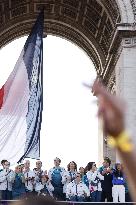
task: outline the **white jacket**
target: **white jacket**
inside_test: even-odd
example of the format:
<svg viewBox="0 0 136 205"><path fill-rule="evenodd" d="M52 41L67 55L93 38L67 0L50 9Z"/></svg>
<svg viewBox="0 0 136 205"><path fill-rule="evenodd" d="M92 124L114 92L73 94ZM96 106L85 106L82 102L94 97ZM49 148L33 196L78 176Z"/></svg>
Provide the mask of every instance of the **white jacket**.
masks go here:
<svg viewBox="0 0 136 205"><path fill-rule="evenodd" d="M52 192L54 191L54 187L52 185L50 181L46 182L45 184L42 184L40 181L38 185L38 182L35 187L35 191L39 193L40 194L42 190L42 188L43 190L46 183L47 190L49 191L50 196L53 196L53 193Z"/></svg>
<svg viewBox="0 0 136 205"><path fill-rule="evenodd" d="M30 181L32 180L28 181L25 181L25 186L28 190L28 191L32 192L34 188L34 181ZM24 175L25 179L29 177L32 178L32 177L35 178L35 173L33 171L29 170L30 171L24 171Z"/></svg>
<svg viewBox="0 0 136 205"><path fill-rule="evenodd" d="M87 172L87 176L89 183L89 185L93 187L94 191L99 190L97 191L102 191L101 185L101 181L98 181L98 185L96 186L92 186L91 183L97 183L98 178L100 180L104 180L104 176L101 175L99 171L91 172L93 171L89 171Z"/></svg>
<svg viewBox="0 0 136 205"><path fill-rule="evenodd" d="M4 171L3 169L0 173L0 190L4 190L9 189L7 190L12 191L12 185L14 182L15 176L15 172L14 174L13 170L8 170L7 172L5 168Z"/></svg>
<svg viewBox="0 0 136 205"><path fill-rule="evenodd" d="M40 175L40 177L44 175L44 171L42 170L38 171L35 169L33 169L33 171L35 175L35 181L38 182L42 179L39 178Z"/></svg>
<svg viewBox="0 0 136 205"><path fill-rule="evenodd" d="M35 191L41 182L41 178L44 174L44 171L42 170L38 171L35 169L33 169L33 171L35 175L34 186Z"/></svg>
<svg viewBox="0 0 136 205"><path fill-rule="evenodd" d="M66 193L66 189L68 184L72 181L73 181L72 178L76 177L76 172L73 172L72 174L72 171L70 176L70 171L65 171L62 176L62 184L64 184L63 189L63 193Z"/></svg>
<svg viewBox="0 0 136 205"><path fill-rule="evenodd" d="M67 186L66 191L66 198L69 198L70 200L70 197L75 196L89 197L90 196L90 192L88 188L82 181L78 184L75 183L75 181L70 182Z"/></svg>

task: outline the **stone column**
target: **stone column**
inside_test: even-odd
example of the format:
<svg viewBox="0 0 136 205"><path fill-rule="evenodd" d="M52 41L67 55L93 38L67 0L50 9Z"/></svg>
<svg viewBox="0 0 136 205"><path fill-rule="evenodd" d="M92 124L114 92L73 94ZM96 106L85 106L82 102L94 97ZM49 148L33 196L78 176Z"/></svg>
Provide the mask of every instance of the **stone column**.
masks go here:
<svg viewBox="0 0 136 205"><path fill-rule="evenodd" d="M114 165L116 161L116 154L115 150L112 149L108 146L107 141L107 137L102 131L102 127L101 129L101 151L103 148L102 154L103 152L103 158L105 157L109 157L111 160L112 165ZM110 77L106 80L108 81L107 86L107 90L111 92L114 96L116 94L115 91L115 71L114 71L110 73ZM100 145L99 148L100 150Z"/></svg>
<svg viewBox="0 0 136 205"><path fill-rule="evenodd" d="M101 166L103 161L104 155L105 157L104 148L104 139L103 141L104 138L102 128L102 123L100 119L98 121L98 166Z"/></svg>
<svg viewBox="0 0 136 205"><path fill-rule="evenodd" d="M133 38L124 38L122 41L122 50L119 58L115 68L116 76L116 91L117 95L119 95L123 98L124 98L127 104L126 121L127 126L130 131L134 141L136 144L136 37L131 37Z"/></svg>

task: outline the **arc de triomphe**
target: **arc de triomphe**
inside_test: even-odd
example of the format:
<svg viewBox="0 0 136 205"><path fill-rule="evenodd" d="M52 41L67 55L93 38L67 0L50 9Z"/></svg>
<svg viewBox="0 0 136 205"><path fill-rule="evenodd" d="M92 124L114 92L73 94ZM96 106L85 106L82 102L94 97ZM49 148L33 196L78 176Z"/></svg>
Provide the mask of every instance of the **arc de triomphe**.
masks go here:
<svg viewBox="0 0 136 205"><path fill-rule="evenodd" d="M135 126L136 118L136 0L0 0L0 46L1 48L14 39L29 33L40 9L44 6L45 10L44 29L44 33L51 34L63 37L73 42L84 50L92 60L95 66L97 73L102 76L109 90L113 93L117 93L125 98L129 106L127 113L127 123L131 130L134 141L136 141L136 124ZM100 161L104 155L110 156L114 163L115 157L115 153L107 147L105 137L99 137L99 151Z"/></svg>

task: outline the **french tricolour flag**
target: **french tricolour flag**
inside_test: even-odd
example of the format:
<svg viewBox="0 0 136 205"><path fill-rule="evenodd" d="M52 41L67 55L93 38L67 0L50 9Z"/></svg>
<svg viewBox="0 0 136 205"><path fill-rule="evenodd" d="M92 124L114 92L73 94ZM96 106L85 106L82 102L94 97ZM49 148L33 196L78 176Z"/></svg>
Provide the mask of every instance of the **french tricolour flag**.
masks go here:
<svg viewBox="0 0 136 205"><path fill-rule="evenodd" d="M14 69L5 83L0 90L0 160L5 159L9 160L13 164L22 160L28 157L38 159L40 155L40 132L42 117L43 92L42 83L43 52L43 28L44 16L42 11L39 15L35 24L26 42L19 58L16 64ZM12 54L8 53L9 57Z"/></svg>

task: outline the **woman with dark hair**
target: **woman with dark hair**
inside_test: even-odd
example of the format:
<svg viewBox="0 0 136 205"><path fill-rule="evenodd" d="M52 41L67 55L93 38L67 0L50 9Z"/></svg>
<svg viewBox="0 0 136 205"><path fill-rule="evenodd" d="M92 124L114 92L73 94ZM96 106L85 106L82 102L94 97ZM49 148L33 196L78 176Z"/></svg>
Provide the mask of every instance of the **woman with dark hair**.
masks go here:
<svg viewBox="0 0 136 205"><path fill-rule="evenodd" d="M87 176L89 182L89 186L91 197L91 201L94 202L100 202L101 200L101 196L102 190L101 185L101 181L105 179L104 178L99 171L100 170L97 170L95 162L89 162L87 166L88 169Z"/></svg>
<svg viewBox="0 0 136 205"><path fill-rule="evenodd" d="M86 165L85 171L86 173L91 170L93 165L95 162L88 162L87 167Z"/></svg>
<svg viewBox="0 0 136 205"><path fill-rule="evenodd" d="M67 172L66 170L62 176L62 183L64 184L63 189L63 193L66 194L66 189L68 184L73 181L76 177L77 169L77 164L73 161L71 161L67 166Z"/></svg>
<svg viewBox="0 0 136 205"><path fill-rule="evenodd" d="M73 161L71 161L67 166L68 171L77 171L77 164Z"/></svg>
<svg viewBox="0 0 136 205"><path fill-rule="evenodd" d="M90 179L92 175L92 169L95 165L95 162L89 162L86 167L85 169L88 181L89 181L89 186L91 182Z"/></svg>
<svg viewBox="0 0 136 205"><path fill-rule="evenodd" d="M82 181L85 185L86 183L86 185L89 189L89 182L86 174L85 171L84 167L80 167L79 170L80 173L82 177Z"/></svg>
<svg viewBox="0 0 136 205"><path fill-rule="evenodd" d="M116 163L118 164L115 164L115 169L113 173L113 179L112 181L113 185L112 190L113 202L118 203L118 199L119 197L119 202L124 203L125 201L125 180L124 175L122 171L122 167L120 163Z"/></svg>

